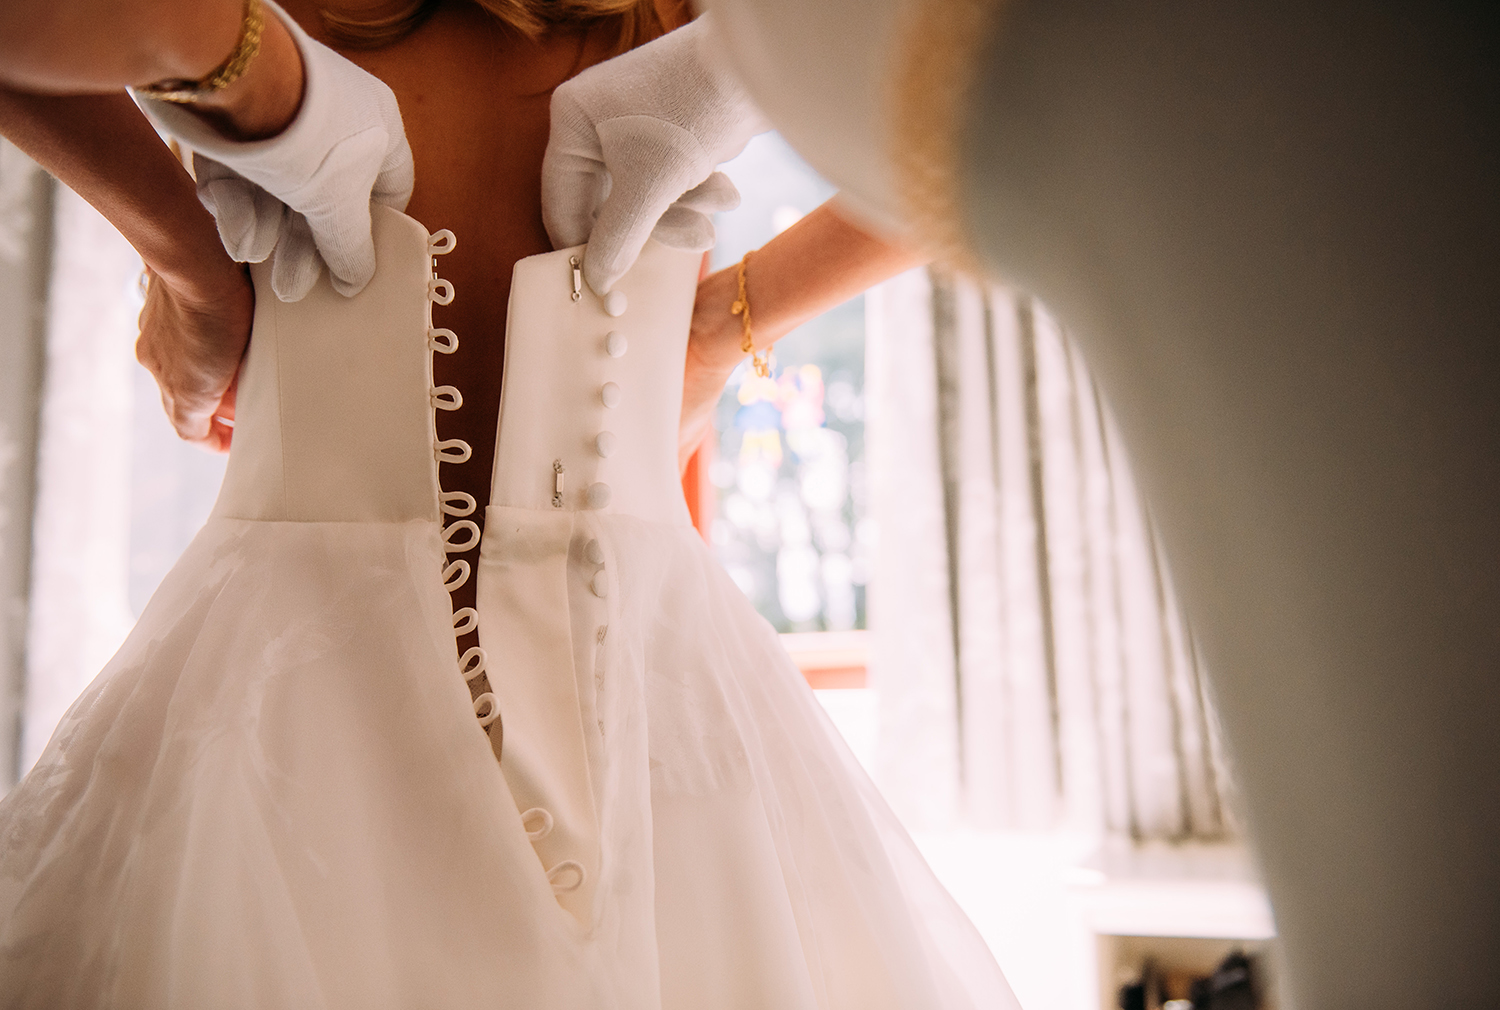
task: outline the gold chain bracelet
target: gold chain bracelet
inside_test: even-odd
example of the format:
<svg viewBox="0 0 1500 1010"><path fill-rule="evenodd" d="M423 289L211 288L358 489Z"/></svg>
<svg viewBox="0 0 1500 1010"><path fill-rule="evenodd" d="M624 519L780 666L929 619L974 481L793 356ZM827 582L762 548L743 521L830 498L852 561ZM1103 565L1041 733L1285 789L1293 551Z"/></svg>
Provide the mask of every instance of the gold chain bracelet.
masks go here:
<svg viewBox="0 0 1500 1010"><path fill-rule="evenodd" d="M235 46L223 63L199 80L171 80L161 81L135 89L138 93L151 98L181 104L191 104L224 89L241 77L260 50L264 28L264 12L260 0L245 0L243 16Z"/></svg>
<svg viewBox="0 0 1500 1010"><path fill-rule="evenodd" d="M741 316L742 326L741 351L751 355L752 365L757 375L763 378L770 378L769 349L759 352L754 351L751 314L748 296L746 275L748 262L751 254L747 252L738 264L738 296L730 308L731 315Z"/></svg>

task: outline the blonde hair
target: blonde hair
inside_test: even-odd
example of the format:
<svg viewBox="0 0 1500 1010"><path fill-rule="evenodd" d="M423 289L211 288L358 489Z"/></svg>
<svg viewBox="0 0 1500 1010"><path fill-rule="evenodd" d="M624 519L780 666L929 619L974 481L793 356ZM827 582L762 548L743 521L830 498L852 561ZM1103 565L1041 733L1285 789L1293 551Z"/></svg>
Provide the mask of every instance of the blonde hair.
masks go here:
<svg viewBox="0 0 1500 1010"><path fill-rule="evenodd" d="M502 23L529 38L535 38L554 27L576 28L606 26L612 21L619 27L614 54L624 52L661 34L664 29L656 13L653 0L472 0ZM363 16L320 9L320 15L330 35L340 44L355 48L379 48L396 42L410 34L429 16L442 0L409 0L393 13L380 16Z"/></svg>

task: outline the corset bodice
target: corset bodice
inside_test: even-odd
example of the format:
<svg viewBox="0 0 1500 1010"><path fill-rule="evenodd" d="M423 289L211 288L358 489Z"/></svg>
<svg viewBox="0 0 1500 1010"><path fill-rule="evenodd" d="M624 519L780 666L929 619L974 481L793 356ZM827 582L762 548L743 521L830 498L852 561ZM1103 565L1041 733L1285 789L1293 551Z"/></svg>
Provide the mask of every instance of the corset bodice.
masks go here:
<svg viewBox="0 0 1500 1010"><path fill-rule="evenodd" d="M437 440L434 411L462 408L462 389L433 386L431 358L462 336L431 326L431 304L456 294L433 268L453 240L391 209L372 207L378 269L369 285L353 299L336 294L326 277L299 303L282 303L270 292L268 263L253 267L258 294L253 335L240 378L233 449L215 514L232 518L293 521L389 522L442 517L437 461L466 458L467 445ZM509 309L504 387L498 424L491 503L511 507L599 511L679 524L689 521L677 481L676 448L685 350L699 255L652 244L606 300L581 283L570 261L582 258L582 247L525 258L516 264Z"/></svg>

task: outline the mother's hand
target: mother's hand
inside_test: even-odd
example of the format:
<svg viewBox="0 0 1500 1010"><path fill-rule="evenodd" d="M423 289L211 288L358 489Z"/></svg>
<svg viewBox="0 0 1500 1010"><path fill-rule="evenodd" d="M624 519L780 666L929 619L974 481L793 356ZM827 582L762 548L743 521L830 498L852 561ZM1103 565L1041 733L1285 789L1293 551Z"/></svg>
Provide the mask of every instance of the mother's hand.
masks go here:
<svg viewBox="0 0 1500 1010"><path fill-rule="evenodd" d="M248 343L254 310L254 290L244 269L237 268L211 290L161 276L148 268L145 304L139 316L140 335L136 344L136 357L157 380L166 413L180 437L216 452L227 452L230 446L238 370Z"/></svg>

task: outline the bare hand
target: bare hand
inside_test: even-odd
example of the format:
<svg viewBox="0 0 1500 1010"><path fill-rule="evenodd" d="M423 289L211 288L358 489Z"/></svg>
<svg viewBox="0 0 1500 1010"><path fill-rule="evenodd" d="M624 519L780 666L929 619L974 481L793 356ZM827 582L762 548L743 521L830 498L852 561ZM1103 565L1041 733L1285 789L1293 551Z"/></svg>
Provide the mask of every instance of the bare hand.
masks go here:
<svg viewBox="0 0 1500 1010"><path fill-rule="evenodd" d="M136 344L136 359L153 374L160 389L164 408L179 436L217 452L227 452L230 446L238 369L248 343L254 310L254 290L244 270L236 270L233 275L238 281L211 293L190 292L149 270L145 304L139 316L140 336Z"/></svg>

